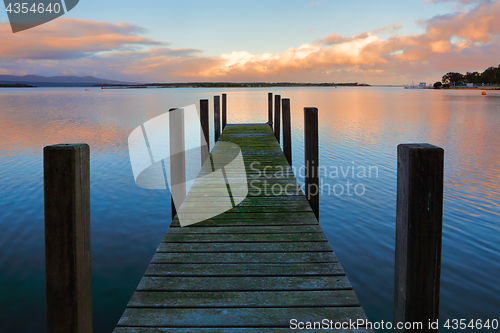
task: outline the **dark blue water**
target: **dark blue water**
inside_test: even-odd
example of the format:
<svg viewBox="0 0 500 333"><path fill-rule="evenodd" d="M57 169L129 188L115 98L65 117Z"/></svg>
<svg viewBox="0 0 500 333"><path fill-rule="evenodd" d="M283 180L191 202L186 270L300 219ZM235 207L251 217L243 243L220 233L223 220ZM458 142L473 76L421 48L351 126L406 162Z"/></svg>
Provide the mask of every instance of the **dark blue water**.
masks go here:
<svg viewBox="0 0 500 333"><path fill-rule="evenodd" d="M298 172L303 162L303 106L319 107L320 129L320 163L323 167L320 221L355 290L371 321L390 321L392 317L396 196L396 148L399 143L427 142L445 149L444 221L440 319L500 319L500 147L500 92L488 92L487 97L475 90L459 91L405 90L401 88L358 88L225 89L188 89L92 90L86 93L83 89L1 89L0 95L0 332L45 332L45 283L44 260L42 150L46 144L85 142L91 146L91 196L93 307L95 332L111 332L148 265L170 222L170 197L167 191L141 189L135 185L128 154L127 137L134 128L173 107L183 107L224 92L228 92L228 123L267 122L267 92L271 91L291 99L293 131L293 163Z"/></svg>

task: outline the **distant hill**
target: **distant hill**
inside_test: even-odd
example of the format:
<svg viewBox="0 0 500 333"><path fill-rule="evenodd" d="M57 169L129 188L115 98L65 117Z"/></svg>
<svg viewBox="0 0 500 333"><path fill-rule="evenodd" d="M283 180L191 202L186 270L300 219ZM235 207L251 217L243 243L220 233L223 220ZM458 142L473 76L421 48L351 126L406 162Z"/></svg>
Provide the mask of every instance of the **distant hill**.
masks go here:
<svg viewBox="0 0 500 333"><path fill-rule="evenodd" d="M90 76L78 77L80 76L60 76L48 77L33 75L20 76L4 75L0 75L0 85L24 84L28 85L32 85L40 87L90 87L96 85L136 85L136 82L126 82L103 79Z"/></svg>

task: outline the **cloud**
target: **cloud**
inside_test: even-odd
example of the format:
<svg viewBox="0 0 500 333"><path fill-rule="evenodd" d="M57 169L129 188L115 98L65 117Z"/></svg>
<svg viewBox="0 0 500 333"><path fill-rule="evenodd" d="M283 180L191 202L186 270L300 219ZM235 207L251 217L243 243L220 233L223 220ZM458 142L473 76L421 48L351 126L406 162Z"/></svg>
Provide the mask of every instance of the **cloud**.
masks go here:
<svg viewBox="0 0 500 333"><path fill-rule="evenodd" d="M487 0L425 0L425 2L432 3L441 3L452 2L464 5L468 5L480 3L488 3L491 1Z"/></svg>
<svg viewBox="0 0 500 333"><path fill-rule="evenodd" d="M322 2L316 2L310 1L308 6L310 7L313 6L322 4Z"/></svg>
<svg viewBox="0 0 500 333"><path fill-rule="evenodd" d="M375 34L392 34L397 33L397 31L401 29L403 26L399 24L394 24L390 25L369 31Z"/></svg>
<svg viewBox="0 0 500 333"><path fill-rule="evenodd" d="M197 73L191 72L178 72L185 76L199 76L208 78L268 78L287 77L301 81L309 81L313 78L328 81L343 81L347 78L372 79L401 83L415 77L440 77L443 72L450 71L480 70L498 62L497 56L500 49L500 13L500 2L485 3L470 10L447 15L437 16L425 21L420 22L425 29L423 34L395 35L383 40L378 34L396 33L402 26L393 25L351 36L345 36L335 33L309 44L305 44L297 48L291 48L281 53L273 54L266 53L258 54L242 51L237 51L219 56L224 60L223 64Z"/></svg>
<svg viewBox="0 0 500 333"><path fill-rule="evenodd" d="M352 41L365 39L371 35L367 32L363 32L363 33L350 37L344 37L336 33L334 33L324 38L315 41L315 44L316 43L329 46L329 45L333 45L343 43L352 42Z"/></svg>
<svg viewBox="0 0 500 333"><path fill-rule="evenodd" d="M50 59L54 60L61 59L75 59L105 51L121 51L135 49L145 46L158 45L165 45L165 43L151 40L137 35L146 31L142 28L128 23L111 24L107 23L66 18L60 18L47 24L12 35L9 23L0 23L0 35L2 36L0 52L0 59Z"/></svg>

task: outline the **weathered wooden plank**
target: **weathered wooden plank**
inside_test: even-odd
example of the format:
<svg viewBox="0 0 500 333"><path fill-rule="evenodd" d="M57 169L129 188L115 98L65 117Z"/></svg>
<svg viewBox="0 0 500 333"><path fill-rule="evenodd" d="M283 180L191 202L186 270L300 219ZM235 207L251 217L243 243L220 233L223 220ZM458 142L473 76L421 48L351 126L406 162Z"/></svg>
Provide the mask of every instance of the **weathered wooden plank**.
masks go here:
<svg viewBox="0 0 500 333"><path fill-rule="evenodd" d="M311 206L307 205L303 205L301 206L292 206L288 207L284 206L265 206L243 207L239 207L237 206L223 213L235 213L233 214L242 213L286 213L290 214L306 212L312 212ZM213 205L186 205L181 208L183 212L190 211L198 213L215 213L220 212L220 208L216 207L212 204Z"/></svg>
<svg viewBox="0 0 500 333"><path fill-rule="evenodd" d="M207 220L243 219L251 219L255 220L262 219L277 219L285 221L290 220L296 219L305 220L310 220L316 217L309 211L291 211L291 214L287 214L286 212L234 212L230 211L234 208L232 208L218 215L214 216ZM198 218L194 209L192 213L188 210L184 212L183 219L185 220L191 218ZM261 196L260 198L265 198L265 196ZM190 215L195 215L192 217L188 216ZM179 219L175 216L175 220Z"/></svg>
<svg viewBox="0 0 500 333"><path fill-rule="evenodd" d="M200 234L176 234L167 233L161 242L177 243L192 242L221 242L234 243L249 242L253 243L264 242L268 243L271 242L303 242L328 241L324 233L304 233L282 234Z"/></svg>
<svg viewBox="0 0 500 333"><path fill-rule="evenodd" d="M248 233L253 233L251 234L260 233L272 234L279 233L322 233L323 231L319 225L301 225L297 226L242 226L236 227L232 226L220 227L191 227L191 226L180 228L170 228L167 232L167 234L188 234L192 233L195 234L199 233L204 234L219 234L223 233L228 234L237 233L235 234Z"/></svg>
<svg viewBox="0 0 500 333"><path fill-rule="evenodd" d="M285 263L269 263L247 264L243 265L239 264L169 264L156 264L152 263L146 271L145 276L215 276L273 276L306 275L344 275L345 273L342 267L339 263L296 263L292 265Z"/></svg>
<svg viewBox="0 0 500 333"><path fill-rule="evenodd" d="M270 196L265 198L259 197L248 197L238 204L239 207L244 206L261 206L282 205L286 205L286 206L298 204L301 205L307 205L309 204L305 197L295 196ZM219 198L220 199L215 198L212 200L206 197L194 197L188 196L183 204L194 202L192 203L213 202L222 201L225 199Z"/></svg>
<svg viewBox="0 0 500 333"><path fill-rule="evenodd" d="M300 321L317 321L327 318L335 322L367 318L347 278L296 179L268 123L247 125L227 125L218 141L235 142L241 150L245 167L245 176L241 176L241 170L226 166L234 158L234 150L222 150L216 145L213 150L219 156L213 164L207 159L181 208L187 215L181 215L192 221L209 213L218 213L217 205L228 200L227 189L215 189L219 181L207 180L202 177L213 172L213 168L224 168L225 177L232 183L247 180L249 194L240 204L225 212L207 220L185 227L180 227L178 217L174 219L119 323L115 332L289 332L292 317ZM271 193L272 186L276 189L287 187L289 193ZM349 330L327 330L331 332L348 332ZM302 332L314 332L319 330L310 329Z"/></svg>
<svg viewBox="0 0 500 333"><path fill-rule="evenodd" d="M340 275L338 276L279 276L275 277L263 276L237 277L206 277L202 276L188 277L143 277L141 280L137 289L139 291L163 291L167 292L172 291L260 291L273 290L277 291L296 290L341 290L352 289L352 286L345 276Z"/></svg>
<svg viewBox="0 0 500 333"><path fill-rule="evenodd" d="M281 191L277 188L275 189L274 194L271 187L268 187L266 191L264 188L260 191L260 194L255 191L249 191L249 192L246 198L250 198L255 197L259 198L274 196L288 197L289 196L297 196L304 197L302 190L299 188L296 189L296 191L291 189L288 190L288 193L285 193L285 190ZM208 192L197 192L190 194L194 197L211 197L209 196L216 197L227 197L227 192L225 193L222 191L215 191L212 195Z"/></svg>
<svg viewBox="0 0 500 333"><path fill-rule="evenodd" d="M222 328L175 328L153 327L148 328L140 327L118 327L112 332L117 333L234 333L236 328L237 332L246 333L289 333L291 328L277 328L273 327L257 328L244 328L240 327ZM362 328L358 328L356 329L339 329L327 330L331 333L371 333L375 331ZM300 332L305 333L321 333L325 332L325 329L301 329Z"/></svg>
<svg viewBox="0 0 500 333"><path fill-rule="evenodd" d="M273 176L273 174L266 171L266 175L261 175L257 177L256 176L248 177L241 177L240 175L234 174L227 172L227 180L237 180L241 181L246 179L249 185L252 181L256 184L259 182L264 183L264 182L272 184L291 184L296 185L300 184L293 178L289 177L283 177ZM199 184L201 185L210 184L218 184L220 181L213 179L202 179L198 178L193 184L193 187Z"/></svg>
<svg viewBox="0 0 500 333"><path fill-rule="evenodd" d="M283 191L298 191L301 193L303 193L298 183L287 180L275 179L247 179L243 179L232 179L238 181L238 186L232 185L230 181L231 190L240 189L244 190L246 186L249 191L256 188L263 189L267 188L269 193L268 195L288 195ZM227 189L223 188L219 189L213 187L220 185L220 182L212 181L194 183L189 193L197 193L199 192L204 193L209 192L210 189L215 192L227 193Z"/></svg>
<svg viewBox="0 0 500 333"><path fill-rule="evenodd" d="M161 307L165 308L186 307L191 307L195 308L202 307L282 307L302 307L319 306L323 307L336 306L340 307L351 306L359 306L359 302L354 292L350 290L324 291L235 291L219 292L215 291L207 292L135 292L127 306L130 307Z"/></svg>
<svg viewBox="0 0 500 333"><path fill-rule="evenodd" d="M303 242L269 243L264 242L262 243L197 243L160 243L157 252L237 252L326 252L333 251L329 243L325 241L326 242Z"/></svg>
<svg viewBox="0 0 500 333"><path fill-rule="evenodd" d="M301 263L299 262L315 263L338 262L337 258L333 252L280 252L275 253L156 253L151 263L237 263Z"/></svg>
<svg viewBox="0 0 500 333"><path fill-rule="evenodd" d="M230 186L230 190L234 192L234 191L238 190L239 194L242 191L248 191L247 196L263 196L278 195L282 196L297 195L303 195L301 187L296 184L256 180L243 186L241 185L234 186ZM189 192L191 194L214 194L227 195L228 192L226 188L214 187L210 185L221 184L219 183L208 183L201 187L195 187L193 186Z"/></svg>
<svg viewBox="0 0 500 333"><path fill-rule="evenodd" d="M241 203L235 207L230 211L244 211L247 209L253 210L257 208L265 208L271 210L275 209L280 210L288 208L291 211L299 210L302 211L310 211L311 208L308 202L304 201L298 201L294 202L292 201L287 202L279 201L270 202L266 203L265 200L259 201L258 200L252 201L247 200ZM219 200L200 200L198 201L192 200L183 203L183 207L212 207L218 203L216 202L227 202L222 197L218 197Z"/></svg>
<svg viewBox="0 0 500 333"><path fill-rule="evenodd" d="M233 226L273 226L296 225L317 225L318 223L315 217L307 218L303 218L299 220L294 220L293 218L271 219L273 218L263 219L238 219L237 217L224 219L219 219L220 215L213 218L204 221L189 225L190 228L203 227L208 226L212 227ZM173 228L180 227L179 221L177 219L172 222L170 226ZM187 222L190 220L183 220Z"/></svg>
<svg viewBox="0 0 500 333"><path fill-rule="evenodd" d="M243 219L283 219L291 215L284 212L272 212L266 213L268 212L254 213L237 213L225 212L217 216L217 219L236 219L234 218ZM188 220L192 218L204 217L206 215L202 213L187 213L183 215L183 219ZM293 216L298 219L307 218L311 218L311 212L294 212Z"/></svg>
<svg viewBox="0 0 500 333"><path fill-rule="evenodd" d="M301 308L210 308L197 309L183 308L127 308L117 326L134 326L138 325L147 327L151 326L174 327L229 327L289 327L291 318L301 321L320 321L327 317L335 322L341 322L360 319L367 319L363 309L359 307L320 307L306 308Z"/></svg>
<svg viewBox="0 0 500 333"><path fill-rule="evenodd" d="M270 180L275 179L279 179L285 181L295 181L295 175L290 171L286 170L282 170L274 168L269 168L264 170L264 168L254 168L255 170L250 169L246 171L246 179L249 181L256 179L268 179ZM228 179L232 179L239 180L245 179L245 177L242 177L240 172L229 170L225 170ZM213 172L210 170L202 170L204 171L199 173L198 177L202 177ZM199 179L194 182L196 183L203 180Z"/></svg>

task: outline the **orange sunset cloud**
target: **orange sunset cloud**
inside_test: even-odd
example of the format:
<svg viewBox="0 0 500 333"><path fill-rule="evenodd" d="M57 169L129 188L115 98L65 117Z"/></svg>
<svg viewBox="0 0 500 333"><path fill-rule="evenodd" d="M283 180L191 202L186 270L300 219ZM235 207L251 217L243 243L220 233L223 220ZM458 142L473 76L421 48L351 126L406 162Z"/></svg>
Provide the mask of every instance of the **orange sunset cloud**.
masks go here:
<svg viewBox="0 0 500 333"><path fill-rule="evenodd" d="M397 31L402 27L393 25L351 36L344 36L334 33L321 39L276 53L255 54L244 50L238 50L212 57L204 56L199 49L173 49L166 43L156 41L139 36L145 31L137 26L125 23L117 24L61 18L35 29L16 34L2 33L2 41L0 49L0 73L19 74L21 69L39 73L54 67L53 60L58 60L65 68L82 75L93 75L133 81L153 82L218 81L269 81L330 82L404 83L413 79L433 78L437 80L447 71L479 70L497 64L500 44L500 2L486 2L468 10L449 15L437 16L419 23L425 30L423 34L398 35ZM7 32L10 27L5 23L0 25L0 31ZM391 33L391 37L384 39L378 36L382 33Z"/></svg>

